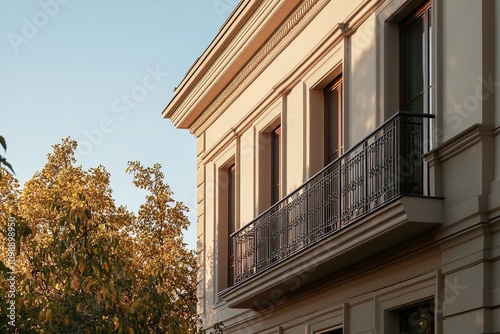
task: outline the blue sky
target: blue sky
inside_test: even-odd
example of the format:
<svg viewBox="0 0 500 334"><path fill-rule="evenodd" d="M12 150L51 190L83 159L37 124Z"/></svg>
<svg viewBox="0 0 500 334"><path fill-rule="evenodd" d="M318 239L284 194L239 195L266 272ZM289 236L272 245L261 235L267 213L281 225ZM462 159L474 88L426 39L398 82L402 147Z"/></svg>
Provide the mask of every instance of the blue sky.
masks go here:
<svg viewBox="0 0 500 334"><path fill-rule="evenodd" d="M53 145L70 136L79 142L78 161L86 168L103 164L111 174L111 183L117 203L136 211L145 194L133 187L130 175L125 174L126 161L139 160L147 167L159 161L176 198L191 207L190 218L192 225L184 238L192 249L195 244L196 190L196 147L195 138L186 130L175 129L169 121L162 118L161 113L173 96L173 90L196 59L205 50L238 2L237 0L2 0L0 4L0 134L6 138L8 147L6 157L13 165L21 184L30 179L34 172L42 168Z"/></svg>

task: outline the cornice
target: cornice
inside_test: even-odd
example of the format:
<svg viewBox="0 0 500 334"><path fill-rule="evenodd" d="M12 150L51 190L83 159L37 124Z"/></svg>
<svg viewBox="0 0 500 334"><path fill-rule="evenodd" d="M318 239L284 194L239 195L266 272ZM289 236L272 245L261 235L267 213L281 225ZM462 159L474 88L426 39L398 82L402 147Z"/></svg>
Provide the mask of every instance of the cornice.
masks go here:
<svg viewBox="0 0 500 334"><path fill-rule="evenodd" d="M204 93L212 90L211 84L220 80L221 68L230 68L234 65L232 61L238 61L241 51L249 45L244 43L252 43L251 39L255 30L259 30L262 24L260 14L260 12L266 12L271 11L275 1L270 2L266 5L262 5L260 1L248 0L241 0L238 5L228 19L221 28L216 36L204 52L200 55L187 72L185 76L174 90L174 96L162 112L163 117L169 118L176 127L183 128L188 128L197 116L193 116L193 110ZM247 22L250 27L243 28ZM215 93L212 99L216 97Z"/></svg>
<svg viewBox="0 0 500 334"><path fill-rule="evenodd" d="M462 132L456 135L438 147L425 154L425 158L432 166L436 163L442 163L456 156L475 145L483 141L485 137L490 137L494 136L494 130L491 125L481 124L475 124Z"/></svg>
<svg viewBox="0 0 500 334"><path fill-rule="evenodd" d="M302 2L276 30L267 41L246 64L218 96L190 126L190 131L197 136L207 128L209 124L219 117L223 110L223 105L233 101L250 83L251 79L259 75L300 32L298 28L307 25L312 19L317 14L318 10L313 10L318 3L323 3L322 7L327 4L330 0L307 0Z"/></svg>
<svg viewBox="0 0 500 334"><path fill-rule="evenodd" d="M253 123L263 110L266 110L279 100L279 96L287 92L303 77L307 70L321 62L321 59L337 45L339 40L357 29L375 10L382 0L365 0L347 16L345 20L332 28L318 44L316 48L312 52L307 54L297 67L295 67L264 96L246 111L240 123L234 125L227 133L221 135L219 140L211 146L211 149L200 155L199 163L202 164L206 161L210 161L215 156L227 145L242 133L250 128ZM206 128L224 111L228 104L232 103L232 99L227 99L216 113L216 116L211 119L194 134L199 137ZM323 10L321 5L315 8L315 11ZM349 29L342 30L342 26ZM246 85L241 88L246 90ZM236 98L236 92L232 98Z"/></svg>
<svg viewBox="0 0 500 334"><path fill-rule="evenodd" d="M286 75L272 89L281 93L287 92L301 80L303 79L307 70L319 63L323 57L331 51L333 47L338 44L339 39L348 37L355 33L359 27L375 10L383 0L365 0L364 2L360 3L356 9L345 18L343 22L339 22L333 29L328 32L315 49L311 50L303 60Z"/></svg>

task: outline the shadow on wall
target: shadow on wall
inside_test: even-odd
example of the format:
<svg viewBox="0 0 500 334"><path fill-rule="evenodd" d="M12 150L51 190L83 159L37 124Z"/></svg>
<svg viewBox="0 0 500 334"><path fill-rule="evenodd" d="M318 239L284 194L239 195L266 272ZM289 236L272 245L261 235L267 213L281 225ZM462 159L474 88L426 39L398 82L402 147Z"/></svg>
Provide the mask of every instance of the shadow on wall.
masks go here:
<svg viewBox="0 0 500 334"><path fill-rule="evenodd" d="M377 92L377 65L376 61L377 57L375 45L375 41L379 38L377 35L381 29L376 28L375 17L372 17L357 29L354 34L346 40L346 54L349 59L345 67L347 73L345 85L346 89L344 93L346 101L345 106L345 115L344 126L345 130L344 139L344 150L346 151L355 145L378 126L377 121L383 117L378 116L377 100L376 96ZM398 110L394 110L389 113L394 113Z"/></svg>

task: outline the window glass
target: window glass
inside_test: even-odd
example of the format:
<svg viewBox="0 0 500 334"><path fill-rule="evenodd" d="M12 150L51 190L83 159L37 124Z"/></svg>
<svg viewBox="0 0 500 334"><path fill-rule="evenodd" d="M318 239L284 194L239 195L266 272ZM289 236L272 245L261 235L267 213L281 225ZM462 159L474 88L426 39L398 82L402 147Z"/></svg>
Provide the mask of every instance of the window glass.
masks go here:
<svg viewBox="0 0 500 334"><path fill-rule="evenodd" d="M407 334L434 334L434 309L432 301L427 303L400 311L400 325L399 332Z"/></svg>
<svg viewBox="0 0 500 334"><path fill-rule="evenodd" d="M325 89L325 160L326 164L330 163L340 156L342 147L342 77L340 76L329 85Z"/></svg>
<svg viewBox="0 0 500 334"><path fill-rule="evenodd" d="M423 45L424 41L424 30L423 17L418 18L407 27L404 32L405 44L404 48L405 60L404 64L405 86L405 99L404 104L407 106L406 111L421 111L417 108L423 107L424 75L424 60L423 56L424 49Z"/></svg>
<svg viewBox="0 0 500 334"><path fill-rule="evenodd" d="M235 204L236 200L235 171L235 164L229 167L227 171L228 175L228 237L229 255L228 282L228 286L234 285L234 248L232 240L230 235L236 231L236 219Z"/></svg>
<svg viewBox="0 0 500 334"><path fill-rule="evenodd" d="M402 48L401 52L402 58L402 110L423 113L431 113L431 107L432 67L431 49L432 45L430 1L411 15L403 22L401 26Z"/></svg>
<svg viewBox="0 0 500 334"><path fill-rule="evenodd" d="M280 145L281 127L277 126L271 133L271 201L273 205L280 200Z"/></svg>

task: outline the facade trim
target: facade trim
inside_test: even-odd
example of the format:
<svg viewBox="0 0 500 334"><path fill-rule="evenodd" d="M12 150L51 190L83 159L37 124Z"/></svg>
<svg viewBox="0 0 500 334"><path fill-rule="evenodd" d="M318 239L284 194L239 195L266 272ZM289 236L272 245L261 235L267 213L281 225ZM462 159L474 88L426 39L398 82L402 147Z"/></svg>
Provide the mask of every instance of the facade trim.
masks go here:
<svg viewBox="0 0 500 334"><path fill-rule="evenodd" d="M438 147L438 148L431 151L425 155L425 159L427 159L431 167L438 163L442 163L458 155L478 143L483 141L485 137L492 137L494 133L491 125L476 124L457 135Z"/></svg>
<svg viewBox="0 0 500 334"><path fill-rule="evenodd" d="M307 0L302 3L276 31L235 77L231 81L219 96L213 102L194 122L191 128L191 132L197 134L210 123L207 121L211 118L217 118L221 113L220 107L227 102L230 97L234 95L236 91L240 91L247 87L249 83L245 83L249 77L255 77L262 72L273 59L300 33L301 29L295 29L299 26L306 26L314 17L330 0L324 1L318 10L312 11L312 9L321 1L317 0ZM275 57L269 57L273 52Z"/></svg>

